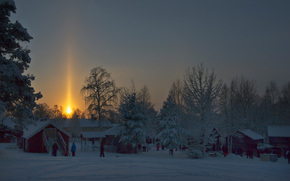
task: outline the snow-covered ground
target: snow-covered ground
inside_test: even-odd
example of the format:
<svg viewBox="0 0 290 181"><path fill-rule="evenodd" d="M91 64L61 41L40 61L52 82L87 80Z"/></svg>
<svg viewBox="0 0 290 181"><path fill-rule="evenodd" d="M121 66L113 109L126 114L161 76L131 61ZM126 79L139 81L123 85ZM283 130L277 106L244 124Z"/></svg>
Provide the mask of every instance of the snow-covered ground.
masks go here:
<svg viewBox="0 0 290 181"><path fill-rule="evenodd" d="M275 180L284 181L289 180L290 176L290 163L289 166L286 159L279 159L278 162L263 162L256 158L252 160L233 155L226 157L211 157L195 160L186 158L185 152L176 152L174 157L169 156L167 151L157 151L153 149L148 152L136 155L136 154L126 155L128 154L105 153L106 157L101 159L98 152L77 152L75 157L63 157L65 156L52 157L48 154L26 153L16 148L15 144L8 144L0 143L0 181L11 180L51 180L55 181L60 180L126 180L156 180L160 181L165 180L236 180Z"/></svg>

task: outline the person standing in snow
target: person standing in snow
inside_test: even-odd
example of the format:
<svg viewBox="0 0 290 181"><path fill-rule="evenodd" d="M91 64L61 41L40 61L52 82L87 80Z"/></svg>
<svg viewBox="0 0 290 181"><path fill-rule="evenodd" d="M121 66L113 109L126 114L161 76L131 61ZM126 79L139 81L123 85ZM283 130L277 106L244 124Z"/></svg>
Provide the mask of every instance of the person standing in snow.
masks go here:
<svg viewBox="0 0 290 181"><path fill-rule="evenodd" d="M223 145L222 148L223 154L224 152L224 157L226 157L228 153L228 147L225 145Z"/></svg>
<svg viewBox="0 0 290 181"><path fill-rule="evenodd" d="M57 156L58 145L57 145L55 141L52 147L52 156Z"/></svg>
<svg viewBox="0 0 290 181"><path fill-rule="evenodd" d="M100 157L105 157L104 152L104 143L102 141L100 151Z"/></svg>
<svg viewBox="0 0 290 181"><path fill-rule="evenodd" d="M286 156L288 160L288 164L290 164L290 149L288 149L286 153Z"/></svg>
<svg viewBox="0 0 290 181"><path fill-rule="evenodd" d="M250 158L250 155L251 153L249 149L247 151L247 158Z"/></svg>
<svg viewBox="0 0 290 181"><path fill-rule="evenodd" d="M239 147L238 153L242 158L243 156L243 151L242 146L240 149Z"/></svg>
<svg viewBox="0 0 290 181"><path fill-rule="evenodd" d="M72 156L74 157L75 155L76 150L76 146L74 142L71 147Z"/></svg>

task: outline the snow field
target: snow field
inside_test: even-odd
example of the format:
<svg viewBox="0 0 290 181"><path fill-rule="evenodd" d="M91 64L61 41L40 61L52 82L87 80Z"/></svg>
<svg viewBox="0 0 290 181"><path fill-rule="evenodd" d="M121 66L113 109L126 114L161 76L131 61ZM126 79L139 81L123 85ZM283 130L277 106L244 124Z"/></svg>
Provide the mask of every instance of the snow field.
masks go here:
<svg viewBox="0 0 290 181"><path fill-rule="evenodd" d="M290 165L287 164L287 160L283 158L276 162L263 162L256 158L250 160L240 156L232 155L228 157L210 157L196 160L186 159L186 152L177 151L173 157L169 156L168 151L157 151L153 149L148 152L139 154L127 154L105 153L106 157L101 159L98 152L77 152L75 157L63 157L65 156L52 157L48 154L30 153L26 153L18 149L12 144L0 144L0 181L13 180L110 180L179 180L273 180L286 181L290 176Z"/></svg>

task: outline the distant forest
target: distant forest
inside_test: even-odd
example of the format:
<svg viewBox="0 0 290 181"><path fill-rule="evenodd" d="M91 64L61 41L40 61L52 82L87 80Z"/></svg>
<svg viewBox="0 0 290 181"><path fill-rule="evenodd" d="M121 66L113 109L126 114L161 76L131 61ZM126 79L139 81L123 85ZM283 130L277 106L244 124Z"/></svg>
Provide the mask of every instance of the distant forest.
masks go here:
<svg viewBox="0 0 290 181"><path fill-rule="evenodd" d="M255 81L249 80L244 77L239 77L233 78L229 84L224 83L216 77L214 71L211 72L201 64L188 69L185 73L184 80L177 80L172 83L167 99L164 104L159 113L155 110L151 102L149 89L145 86L139 90L136 89L133 82L131 88L117 88L110 74L106 69L99 67L93 69L86 83L86 87L93 87L92 90L88 90L86 95L84 92L84 99L87 103L88 109L84 112L75 108L69 118L61 106L56 105L51 108L46 104L41 104L34 111L35 115L41 118L57 119L74 118L91 118L97 120L110 120L114 123L122 122L120 115L120 106L122 106L122 100L129 94L136 94L136 100L143 101L155 114L156 118L160 118L160 115L169 98L173 100L173 104L180 109L179 112L188 116L181 115L185 122L190 118L199 121L205 121L202 119L212 119L223 125L230 124L234 127L251 129L263 135L267 125L290 125L290 81L280 88L275 82L271 82L266 86L263 96L257 93ZM94 89L105 94L100 96L91 93ZM107 81L106 87L99 86ZM111 95L113 89L116 92ZM85 86L81 89L85 91ZM109 100L108 97L115 98ZM211 117L206 117L208 113ZM90 100L99 100L94 102ZM98 106L97 102L101 103Z"/></svg>

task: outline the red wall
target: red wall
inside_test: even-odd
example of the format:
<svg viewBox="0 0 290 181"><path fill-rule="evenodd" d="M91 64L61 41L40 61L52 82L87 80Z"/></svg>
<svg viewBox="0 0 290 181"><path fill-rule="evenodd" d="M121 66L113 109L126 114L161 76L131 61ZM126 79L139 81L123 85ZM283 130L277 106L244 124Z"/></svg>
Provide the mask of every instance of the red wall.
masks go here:
<svg viewBox="0 0 290 181"><path fill-rule="evenodd" d="M28 149L26 151L30 152L34 152L39 153L48 152L48 150L46 150L42 141L42 134L43 130L41 130L41 131L33 136L29 139L28 140Z"/></svg>

